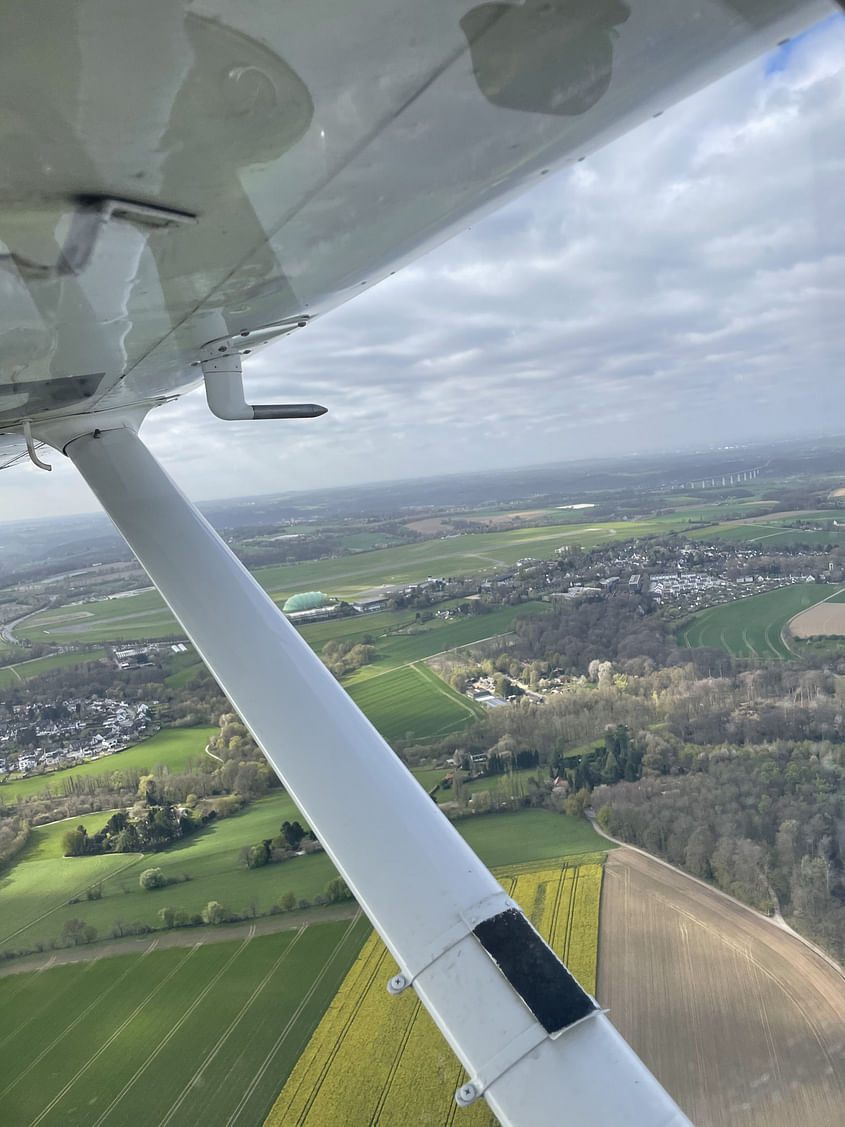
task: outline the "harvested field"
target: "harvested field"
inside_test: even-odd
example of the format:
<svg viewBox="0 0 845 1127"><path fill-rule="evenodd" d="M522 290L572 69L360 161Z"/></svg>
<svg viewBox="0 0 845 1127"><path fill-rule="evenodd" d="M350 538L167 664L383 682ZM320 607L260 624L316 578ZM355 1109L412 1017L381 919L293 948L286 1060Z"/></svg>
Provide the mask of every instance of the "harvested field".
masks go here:
<svg viewBox="0 0 845 1127"><path fill-rule="evenodd" d="M609 1016L698 1127L840 1127L845 1119L845 977L796 938L719 894L648 857L623 847L609 854L602 888L597 999L611 1011Z"/></svg>
<svg viewBox="0 0 845 1127"><path fill-rule="evenodd" d="M797 638L803 639L812 637L827 636L845 636L845 603L830 601L825 601L799 614L789 622L789 631Z"/></svg>

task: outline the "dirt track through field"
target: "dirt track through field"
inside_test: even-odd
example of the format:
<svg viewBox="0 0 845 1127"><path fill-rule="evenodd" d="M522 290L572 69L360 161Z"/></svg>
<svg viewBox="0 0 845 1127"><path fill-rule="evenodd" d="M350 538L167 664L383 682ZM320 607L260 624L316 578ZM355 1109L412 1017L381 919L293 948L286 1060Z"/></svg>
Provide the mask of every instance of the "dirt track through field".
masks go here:
<svg viewBox="0 0 845 1127"><path fill-rule="evenodd" d="M841 1127L845 1120L845 978L799 940L750 911L652 859L622 847L608 856L601 900L597 996L615 1024L698 1127Z"/></svg>

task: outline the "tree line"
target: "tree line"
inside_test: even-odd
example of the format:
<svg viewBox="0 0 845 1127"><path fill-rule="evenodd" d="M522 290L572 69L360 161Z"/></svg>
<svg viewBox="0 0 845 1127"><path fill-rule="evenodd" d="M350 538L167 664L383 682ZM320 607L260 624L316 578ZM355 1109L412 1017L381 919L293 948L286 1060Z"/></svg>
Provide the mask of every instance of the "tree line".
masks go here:
<svg viewBox="0 0 845 1127"><path fill-rule="evenodd" d="M541 771L523 787L519 802L577 814L592 803L600 822L612 835L647 849L763 911L781 911L796 928L845 959L845 687L833 668L813 668L811 662L736 663L720 651L678 650L665 622L641 599L616 596L517 623L515 644L491 663L564 669L575 680L539 704L527 699L491 712L461 736L461 754L486 753L488 773L516 766L527 753L535 756ZM457 812L495 808L496 803L463 796L460 782L455 789ZM451 744L447 739L432 750L443 755Z"/></svg>

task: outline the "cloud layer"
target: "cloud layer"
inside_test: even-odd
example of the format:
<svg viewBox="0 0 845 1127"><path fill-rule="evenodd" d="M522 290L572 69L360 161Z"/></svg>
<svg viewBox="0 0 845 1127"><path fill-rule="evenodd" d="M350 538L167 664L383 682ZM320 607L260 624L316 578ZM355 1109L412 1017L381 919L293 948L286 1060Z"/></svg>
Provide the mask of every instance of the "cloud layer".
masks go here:
<svg viewBox="0 0 845 1127"><path fill-rule="evenodd" d="M331 413L319 420L297 423L222 423L210 417L200 391L152 414L145 438L192 497L209 498L544 462L636 450L679 449L747 439L845 432L845 384L840 377L845 286L845 220L841 203L845 166L845 20L836 15L776 55L746 68L565 172L353 302L255 358L248 371L249 394L255 401L306 399L326 403ZM93 508L69 466L48 477L23 468L4 473L0 517Z"/></svg>

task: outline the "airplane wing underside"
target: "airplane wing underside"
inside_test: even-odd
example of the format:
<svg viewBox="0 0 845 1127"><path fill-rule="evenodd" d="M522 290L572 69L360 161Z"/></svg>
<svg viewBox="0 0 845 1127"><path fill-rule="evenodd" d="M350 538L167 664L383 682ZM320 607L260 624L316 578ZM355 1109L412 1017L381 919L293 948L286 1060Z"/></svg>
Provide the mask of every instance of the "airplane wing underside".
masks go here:
<svg viewBox="0 0 845 1127"><path fill-rule="evenodd" d="M375 0L339 5L330 0L271 0L125 5L108 0L34 0L6 11L2 46L0 142L0 431L0 464L20 453L21 421L162 400L198 384L197 348L211 340L263 328L266 340L349 299L553 169L571 163L643 119L819 18L829 9L823 0L529 0L522 4Z"/></svg>

